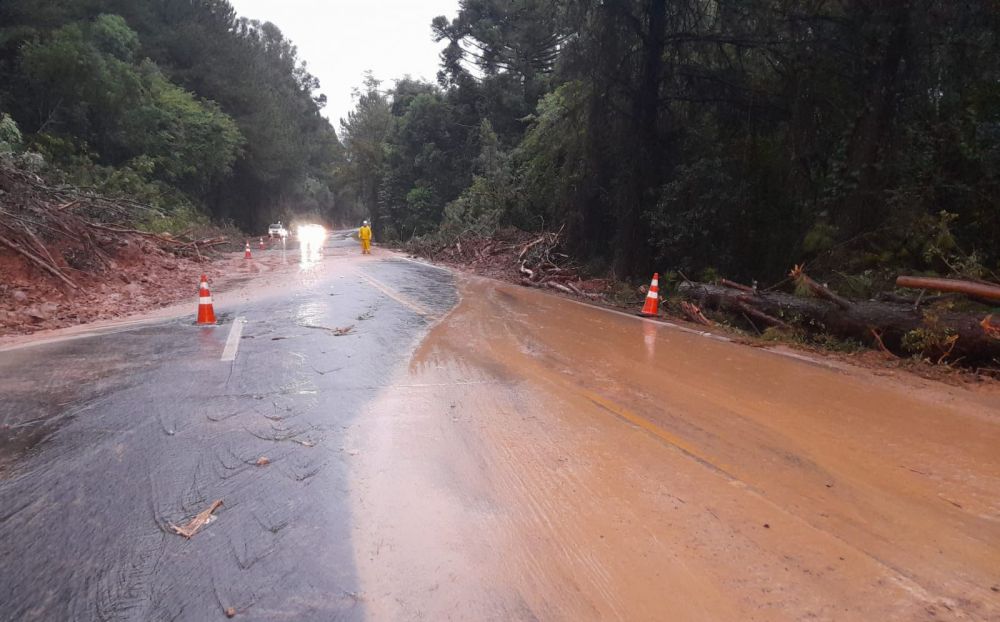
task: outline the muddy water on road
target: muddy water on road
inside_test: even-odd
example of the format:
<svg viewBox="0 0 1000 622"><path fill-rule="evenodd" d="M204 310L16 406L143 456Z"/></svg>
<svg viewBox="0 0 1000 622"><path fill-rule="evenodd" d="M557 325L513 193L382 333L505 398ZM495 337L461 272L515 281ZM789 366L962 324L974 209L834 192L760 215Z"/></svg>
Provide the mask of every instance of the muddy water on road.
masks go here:
<svg viewBox="0 0 1000 622"><path fill-rule="evenodd" d="M463 302L427 338L395 385L364 412L350 442L363 449L351 470L356 559L368 615L375 619L855 620L1000 620L1000 395L828 367L710 339L514 287L475 279L462 283Z"/></svg>

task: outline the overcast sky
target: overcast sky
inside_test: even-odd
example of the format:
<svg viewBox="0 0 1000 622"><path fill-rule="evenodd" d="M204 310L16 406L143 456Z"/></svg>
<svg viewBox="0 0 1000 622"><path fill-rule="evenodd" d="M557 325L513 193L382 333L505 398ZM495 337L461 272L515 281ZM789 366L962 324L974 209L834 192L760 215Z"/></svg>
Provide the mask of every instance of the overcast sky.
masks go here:
<svg viewBox="0 0 1000 622"><path fill-rule="evenodd" d="M298 48L299 57L307 62L310 72L321 80L321 91L329 97L325 113L339 133L339 121L352 108L351 91L362 83L364 70L371 69L385 86L391 86L393 80L409 74L415 78L436 79L441 44L435 44L431 37L430 22L436 15L446 15L450 21L457 14L458 0L229 0L240 15L256 20L274 22Z"/></svg>

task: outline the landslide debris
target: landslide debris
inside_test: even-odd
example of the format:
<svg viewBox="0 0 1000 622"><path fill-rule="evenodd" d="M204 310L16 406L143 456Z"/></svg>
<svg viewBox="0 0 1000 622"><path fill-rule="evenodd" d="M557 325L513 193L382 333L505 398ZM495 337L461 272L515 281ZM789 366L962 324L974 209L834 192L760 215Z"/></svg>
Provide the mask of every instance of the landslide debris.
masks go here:
<svg viewBox="0 0 1000 622"><path fill-rule="evenodd" d="M488 277L532 287L546 288L593 300L602 300L611 283L608 279L585 278L576 264L561 250L562 230L555 232L532 233L514 228L506 228L489 237L467 232L447 240L414 238L405 249L412 254Z"/></svg>
<svg viewBox="0 0 1000 622"><path fill-rule="evenodd" d="M195 294L200 273L216 274L207 262L227 239L219 234L180 237L137 230L135 223L156 209L126 198L108 196L75 187L50 185L34 174L0 160L0 335L25 334L115 317L167 305Z"/></svg>

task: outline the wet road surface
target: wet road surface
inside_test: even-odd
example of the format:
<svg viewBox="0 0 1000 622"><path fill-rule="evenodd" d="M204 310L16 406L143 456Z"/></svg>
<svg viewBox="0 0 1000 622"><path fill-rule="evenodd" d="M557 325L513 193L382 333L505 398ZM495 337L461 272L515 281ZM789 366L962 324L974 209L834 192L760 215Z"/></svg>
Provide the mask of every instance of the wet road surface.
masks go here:
<svg viewBox="0 0 1000 622"><path fill-rule="evenodd" d="M2 619L222 620L231 606L239 620L534 620L1000 620L1000 395L830 366L728 343L495 282L454 275L380 252L361 258L350 240L336 239L321 260L289 271L286 285L220 309L225 324L207 329L191 326L188 318L132 328L127 331L0 352L0 554ZM221 499L215 519L189 540L170 532ZM235 323L243 330L233 361L222 361ZM330 329L354 327L339 338Z"/></svg>
<svg viewBox="0 0 1000 622"><path fill-rule="evenodd" d="M186 318L99 337L83 338L0 353L0 424L4 425L0 490L0 598L3 620L192 620L217 618L230 606L247 619L360 619L362 615L351 540L347 469L352 449L344 446L344 434L364 405L386 388L384 378L406 359L433 318L444 314L457 300L449 274L398 260L352 264L340 253L355 247L344 240L321 262L290 273L284 292L219 311L225 318L221 326L202 329ZM188 541L172 533L170 524L182 525L217 499L224 501L214 521ZM386 296L380 289L418 290L423 314ZM221 361L234 321L243 325L234 361ZM335 336L330 329L354 326L346 336Z"/></svg>

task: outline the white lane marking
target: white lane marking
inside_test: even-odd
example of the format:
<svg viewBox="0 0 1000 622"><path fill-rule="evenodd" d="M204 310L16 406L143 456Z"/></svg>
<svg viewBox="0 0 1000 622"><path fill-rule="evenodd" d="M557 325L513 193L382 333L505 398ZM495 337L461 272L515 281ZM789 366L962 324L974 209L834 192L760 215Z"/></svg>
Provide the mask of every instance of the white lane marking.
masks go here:
<svg viewBox="0 0 1000 622"><path fill-rule="evenodd" d="M231 328L221 357L220 361L234 361L236 357L245 321L245 317L237 317L234 321Z"/></svg>
<svg viewBox="0 0 1000 622"><path fill-rule="evenodd" d="M454 273L450 268L444 267L439 266L426 262L414 259L400 255L396 254L396 258L425 267L437 270L448 273Z"/></svg>
<svg viewBox="0 0 1000 622"><path fill-rule="evenodd" d="M395 292L388 286L368 275L363 272L359 274L374 287L387 296L412 310L419 315L428 316L433 315L430 311L415 301Z"/></svg>

